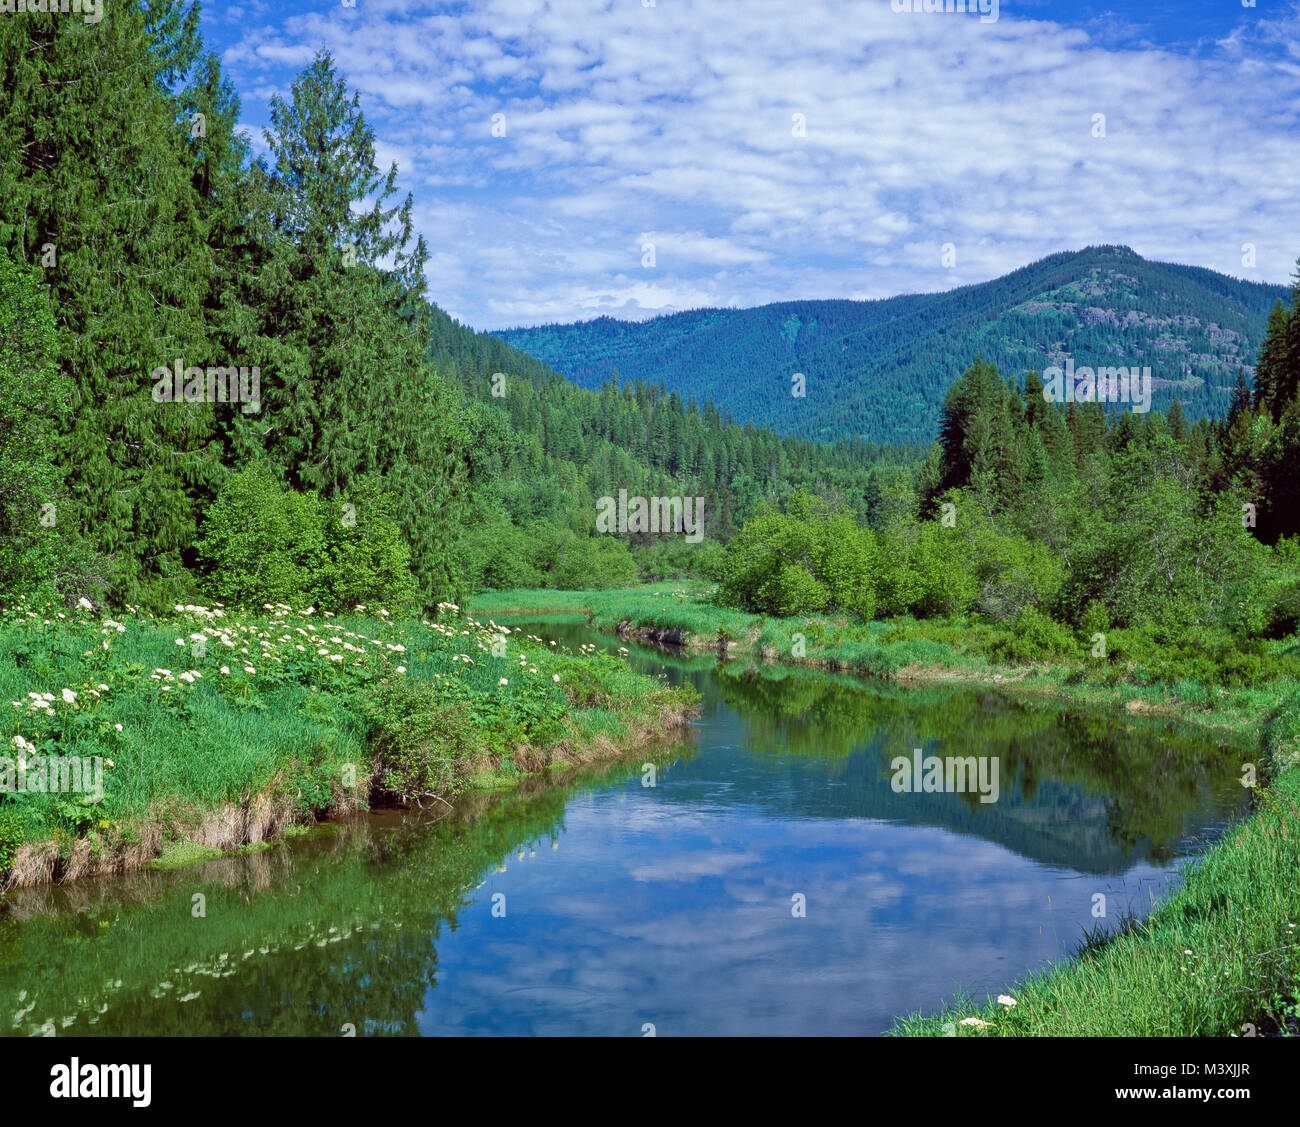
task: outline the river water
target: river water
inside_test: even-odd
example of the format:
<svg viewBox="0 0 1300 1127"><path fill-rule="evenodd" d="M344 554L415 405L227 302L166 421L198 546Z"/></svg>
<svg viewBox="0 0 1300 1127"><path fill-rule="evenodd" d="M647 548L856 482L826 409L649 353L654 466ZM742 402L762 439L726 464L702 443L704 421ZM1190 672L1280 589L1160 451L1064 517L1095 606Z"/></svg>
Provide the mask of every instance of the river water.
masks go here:
<svg viewBox="0 0 1300 1127"><path fill-rule="evenodd" d="M13 1035L355 1034L686 1035L881 1034L898 1014L932 1009L961 989L982 998L1007 988L1018 975L1074 953L1086 932L1147 911L1189 859L1247 811L1238 749L1167 722L1079 711L984 690L882 687L803 670L762 669L633 647L634 666L699 688L702 716L683 740L617 763L525 781L512 790L463 796L448 815L381 812L258 852L189 867L10 893L0 903L0 1031ZM974 755L999 765L997 801L983 802L977 790L897 791L892 760ZM555 620L527 628L564 644L619 642Z"/></svg>

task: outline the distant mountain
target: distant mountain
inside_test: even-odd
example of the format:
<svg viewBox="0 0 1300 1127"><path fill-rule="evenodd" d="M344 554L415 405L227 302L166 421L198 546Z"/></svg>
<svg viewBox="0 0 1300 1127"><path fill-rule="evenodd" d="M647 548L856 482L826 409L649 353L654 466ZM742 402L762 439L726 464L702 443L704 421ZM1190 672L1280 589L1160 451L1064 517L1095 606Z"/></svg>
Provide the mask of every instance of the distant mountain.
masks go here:
<svg viewBox="0 0 1300 1127"><path fill-rule="evenodd" d="M979 353L1010 377L1074 359L1076 366L1150 366L1154 388L1153 409L1164 409L1176 397L1190 418L1225 415L1239 366L1250 379L1269 312L1286 288L1238 280L1203 268L1148 261L1125 246L1101 246L1053 255L995 280L943 292L868 301L828 300L782 302L749 309L704 309L630 323L604 317L579 323L504 330L493 334L590 389L617 375L620 383L635 379L662 383L685 398L710 399L735 419L770 426L778 432L826 442L849 434L890 443L923 442L935 437L942 395ZM792 395L792 375L806 377L806 396Z"/></svg>

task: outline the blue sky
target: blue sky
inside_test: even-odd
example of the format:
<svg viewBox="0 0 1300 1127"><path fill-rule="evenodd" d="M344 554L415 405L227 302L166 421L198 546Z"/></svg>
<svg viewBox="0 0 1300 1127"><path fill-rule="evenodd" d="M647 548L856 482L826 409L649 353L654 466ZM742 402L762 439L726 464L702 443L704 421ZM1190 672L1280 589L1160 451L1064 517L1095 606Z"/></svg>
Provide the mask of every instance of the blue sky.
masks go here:
<svg viewBox="0 0 1300 1127"><path fill-rule="evenodd" d="M467 4L393 0L310 0L289 5L215 0L204 8L202 30L243 99L243 116L260 150L269 96L287 89L318 48L328 47L378 135L381 163L396 162L433 255L425 268L433 301L480 330L608 315L630 319L701 306L742 306L805 298L870 298L943 289L992 278L1050 253L1100 243L1125 243L1147 257L1196 264L1258 281L1287 282L1300 251L1300 0L1162 0L1114 5L1036 0L998 0L996 20L963 13L897 12L904 0L482 0ZM504 114L504 136L492 135L497 114Z"/></svg>

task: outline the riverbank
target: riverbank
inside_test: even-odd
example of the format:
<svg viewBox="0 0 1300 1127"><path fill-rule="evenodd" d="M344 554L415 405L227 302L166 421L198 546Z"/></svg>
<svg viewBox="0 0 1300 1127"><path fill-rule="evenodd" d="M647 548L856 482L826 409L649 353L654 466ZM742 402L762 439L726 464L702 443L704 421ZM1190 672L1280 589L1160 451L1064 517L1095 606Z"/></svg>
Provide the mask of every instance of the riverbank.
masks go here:
<svg viewBox="0 0 1300 1127"><path fill-rule="evenodd" d="M256 616L191 605L162 618L140 613L103 618L88 611L9 613L0 625L0 701L9 700L0 765L0 886L6 889L127 871L169 856L226 851L279 838L288 828L380 803L418 803L435 794L444 802L474 787L508 785L527 774L611 758L654 743L686 724L696 706L690 690L665 686L592 647L574 653L446 606L438 620L394 620L384 611L338 617L269 606Z"/></svg>
<svg viewBox="0 0 1300 1127"><path fill-rule="evenodd" d="M325 823L266 848L238 850L216 858L193 857L185 867L152 865L109 879L50 884L9 892L0 916L0 1031L12 1036L338 1036L345 1022L354 1022L358 1036L416 1034L425 985L443 978L443 936L429 934L431 920L443 922L443 934L474 924L470 904L485 881L552 855L565 831L564 811L573 792L626 776L629 768L613 759L521 777L509 792L468 790L446 811L389 810ZM681 749L653 748L636 755L660 764L682 757ZM203 925L194 924L195 891L203 892ZM285 994L311 997L313 1005L285 1005Z"/></svg>
<svg viewBox="0 0 1300 1127"><path fill-rule="evenodd" d="M962 682L990 685L1009 692L1049 696L1086 706L1115 706L1131 713L1168 715L1212 729L1257 734L1260 723L1300 690L1300 646L1295 641L1246 641L1215 633L1166 640L1138 630L1111 630L1100 636L1079 637L1045 618L1028 626L997 625L975 620L903 619L863 623L826 615L777 618L713 605L713 585L699 581L652 584L637 588L602 591L488 591L472 600L475 613L518 617L581 612L594 628L626 638L685 649L854 674L899 684Z"/></svg>
<svg viewBox="0 0 1300 1127"><path fill-rule="evenodd" d="M660 584L636 590L595 592L488 592L473 601L480 613L531 615L582 610L594 627L626 637L671 643L685 649L853 672L902 685L962 681L1135 713L1172 715L1202 727L1258 736L1258 756L1242 770L1255 776L1255 813L1185 870L1181 888L1143 920L1124 920L1109 934L1097 929L1075 958L1019 980L997 1001L984 1005L962 995L936 1015L900 1017L890 1033L903 1036L1238 1036L1300 1031L1300 701L1295 640L1237 646L1224 639L1198 652L1197 638L1169 644L1133 631L1112 631L1100 657L1083 641L1047 631L1028 638L989 624L906 621L858 624L822 616L778 620L711 605L708 584Z"/></svg>
<svg viewBox="0 0 1300 1127"><path fill-rule="evenodd" d="M1116 1036L1155 1037L1300 1035L1300 695L1281 678L1271 686L1273 699L1256 724L1259 729L1258 756L1242 770L1258 776L1253 815L1184 869L1181 887L1143 919L1124 918L1112 932L1096 929L1073 958L1021 978L996 1000L982 1005L964 994L935 1014L900 1016L889 1033L899 1036ZM1226 727L1241 723L1236 714Z"/></svg>

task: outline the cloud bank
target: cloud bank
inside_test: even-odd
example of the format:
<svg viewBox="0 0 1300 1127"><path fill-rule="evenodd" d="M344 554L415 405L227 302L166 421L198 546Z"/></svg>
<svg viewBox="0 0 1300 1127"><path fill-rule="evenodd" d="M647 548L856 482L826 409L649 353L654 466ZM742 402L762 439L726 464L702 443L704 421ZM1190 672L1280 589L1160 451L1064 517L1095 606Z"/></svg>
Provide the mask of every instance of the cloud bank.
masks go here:
<svg viewBox="0 0 1300 1127"><path fill-rule="evenodd" d="M1286 281L1300 249L1300 200L1288 175L1300 165L1300 13L1226 8L1221 35L1163 44L1152 29L1099 18L1073 25L1044 17L1049 9L1002 2L996 22L960 13L896 13L889 1L797 4L779 0L486 0L466 5L359 0L285 13L257 3L205 15L205 31L243 96L247 124L260 126L270 92L283 91L319 47L328 47L378 133L381 158L397 163L433 253L426 269L432 299L479 329L609 315L637 318L692 307L823 297L862 298L943 289L994 277L1052 252L1098 243L1125 243L1147 257L1198 264L1260 281Z"/></svg>

